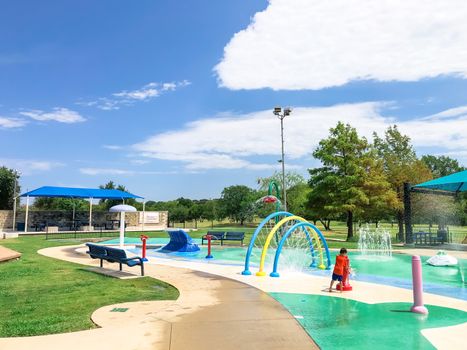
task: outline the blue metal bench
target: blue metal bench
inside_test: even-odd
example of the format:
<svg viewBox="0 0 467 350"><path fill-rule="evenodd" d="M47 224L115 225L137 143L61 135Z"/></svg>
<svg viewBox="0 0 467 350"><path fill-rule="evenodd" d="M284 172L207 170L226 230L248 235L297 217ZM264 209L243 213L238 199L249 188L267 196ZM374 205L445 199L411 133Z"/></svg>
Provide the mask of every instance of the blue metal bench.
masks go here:
<svg viewBox="0 0 467 350"><path fill-rule="evenodd" d="M240 241L242 246L243 246L243 241L245 237L245 233L243 232L230 231L226 232L224 237L223 237L221 241L221 245L223 245L223 242L226 241Z"/></svg>
<svg viewBox="0 0 467 350"><path fill-rule="evenodd" d="M119 262L120 271L122 271L122 264L126 264L127 266L132 267L139 265L141 266L141 276L144 276L144 260L140 257L134 257L128 258L126 254L125 250L116 248L102 246L94 244L89 243L85 244L89 247L89 251L87 253L94 259L100 259L100 266L102 267L103 259L111 263Z"/></svg>
<svg viewBox="0 0 467 350"><path fill-rule="evenodd" d="M202 237L202 246L204 243L204 241L208 241L207 240L206 236L209 235L213 236L212 237L212 242L215 240L220 241L222 245L222 243L223 237L224 239L225 232L217 231L208 231L206 235L203 236Z"/></svg>
<svg viewBox="0 0 467 350"><path fill-rule="evenodd" d="M87 245L89 249L87 252L93 259L100 259L100 267L103 267L103 260L106 260L107 255L106 248L106 247L94 244L89 243L85 244Z"/></svg>

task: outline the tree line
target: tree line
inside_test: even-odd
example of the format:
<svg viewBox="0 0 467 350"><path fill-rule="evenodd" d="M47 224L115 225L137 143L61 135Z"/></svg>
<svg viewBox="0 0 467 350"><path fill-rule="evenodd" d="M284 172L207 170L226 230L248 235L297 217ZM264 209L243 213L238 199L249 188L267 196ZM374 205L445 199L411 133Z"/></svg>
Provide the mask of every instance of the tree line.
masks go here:
<svg viewBox="0 0 467 350"><path fill-rule="evenodd" d="M320 221L327 231L331 229L331 222L335 220L345 221L347 225L347 240L353 239L355 223L388 221L397 223L401 241L404 234L403 209L403 183L415 184L463 170L458 161L447 156L425 155L419 159L408 136L402 134L396 125L389 127L382 136L374 132L370 140L358 134L357 130L350 125L339 122L319 144L312 154L321 165L308 170L309 180L297 173L291 172L286 173L287 205L288 211L316 222ZM270 181L282 184L281 174L277 172L268 177L257 179L259 188L255 189L242 185L235 185L224 188L219 198L194 200L182 197L171 201L148 201L145 205L147 211L168 211L171 224L192 221L196 223L200 220L214 221L227 219L242 225L257 216L264 217L276 209L273 204L264 204L258 199L266 195ZM467 220L467 201L464 195L452 198L428 195L414 194L412 199L414 222L434 223L447 222L465 224ZM61 198L38 198L34 203L32 210L88 210L89 202L84 200ZM14 182L18 180L18 175L11 169L0 167L0 209L11 209L13 205ZM114 200L101 200L94 210L104 210L122 202ZM125 186L110 181L99 188L127 190ZM125 202L134 206L139 210L143 210L143 203L130 199Z"/></svg>

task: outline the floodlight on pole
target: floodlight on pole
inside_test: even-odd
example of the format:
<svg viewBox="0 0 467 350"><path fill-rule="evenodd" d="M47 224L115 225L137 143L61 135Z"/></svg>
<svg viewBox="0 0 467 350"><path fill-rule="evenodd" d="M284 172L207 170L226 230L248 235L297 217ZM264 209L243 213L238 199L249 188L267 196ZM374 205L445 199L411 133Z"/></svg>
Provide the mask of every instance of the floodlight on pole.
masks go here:
<svg viewBox="0 0 467 350"><path fill-rule="evenodd" d="M287 211L287 200L286 193L285 172L285 168L284 141L284 136L283 119L291 114L292 110L289 106L284 108L280 107L275 107L273 111L273 114L277 116L280 119L281 123L281 159L279 162L281 163L282 171L282 180L283 196L284 210Z"/></svg>

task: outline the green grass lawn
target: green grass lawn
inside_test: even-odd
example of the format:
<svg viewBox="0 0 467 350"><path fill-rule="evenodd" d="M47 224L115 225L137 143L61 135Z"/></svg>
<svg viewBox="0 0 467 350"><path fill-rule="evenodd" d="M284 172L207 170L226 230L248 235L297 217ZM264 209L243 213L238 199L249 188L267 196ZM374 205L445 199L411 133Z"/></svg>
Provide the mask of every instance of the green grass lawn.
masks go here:
<svg viewBox="0 0 467 350"><path fill-rule="evenodd" d="M92 312L103 306L116 303L144 300L173 300L178 298L178 290L172 286L161 281L148 277L126 280L121 280L97 274L86 270L85 266L45 257L37 254L37 250L47 247L68 244L79 243L70 241L66 243L62 242L46 241L44 236L35 236L9 240L0 243L6 247L19 251L23 254L20 260L0 263L0 337L27 336L67 332L89 329L97 327L90 319Z"/></svg>

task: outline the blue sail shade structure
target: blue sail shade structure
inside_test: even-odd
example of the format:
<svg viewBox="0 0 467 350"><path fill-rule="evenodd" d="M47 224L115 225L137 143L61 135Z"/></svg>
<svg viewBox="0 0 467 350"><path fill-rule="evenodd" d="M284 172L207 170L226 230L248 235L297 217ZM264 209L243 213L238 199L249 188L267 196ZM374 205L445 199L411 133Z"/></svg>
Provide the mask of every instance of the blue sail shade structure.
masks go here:
<svg viewBox="0 0 467 350"><path fill-rule="evenodd" d="M131 198L136 199L140 199L144 198L124 191L113 189L102 189L80 188L60 187L44 186L31 191L27 192L21 195L21 197L51 197L74 198L83 198L106 199L129 199Z"/></svg>
<svg viewBox="0 0 467 350"><path fill-rule="evenodd" d="M144 197L139 196L123 191L115 189L106 189L78 188L64 187L44 186L28 192L21 195L21 197L26 197L26 207L24 231L27 232L28 226L29 198L32 197L52 197L89 199L90 203L89 214L89 227L91 230L92 224L92 199L107 199L120 200L124 201L126 199L144 199ZM75 211L73 207L73 221L75 216ZM143 212L144 210L144 202L143 204Z"/></svg>
<svg viewBox="0 0 467 350"><path fill-rule="evenodd" d="M421 189L424 188L429 189L446 191L453 192L462 192L467 191L467 170L459 172L449 175L432 180L413 186L416 190L417 188Z"/></svg>

